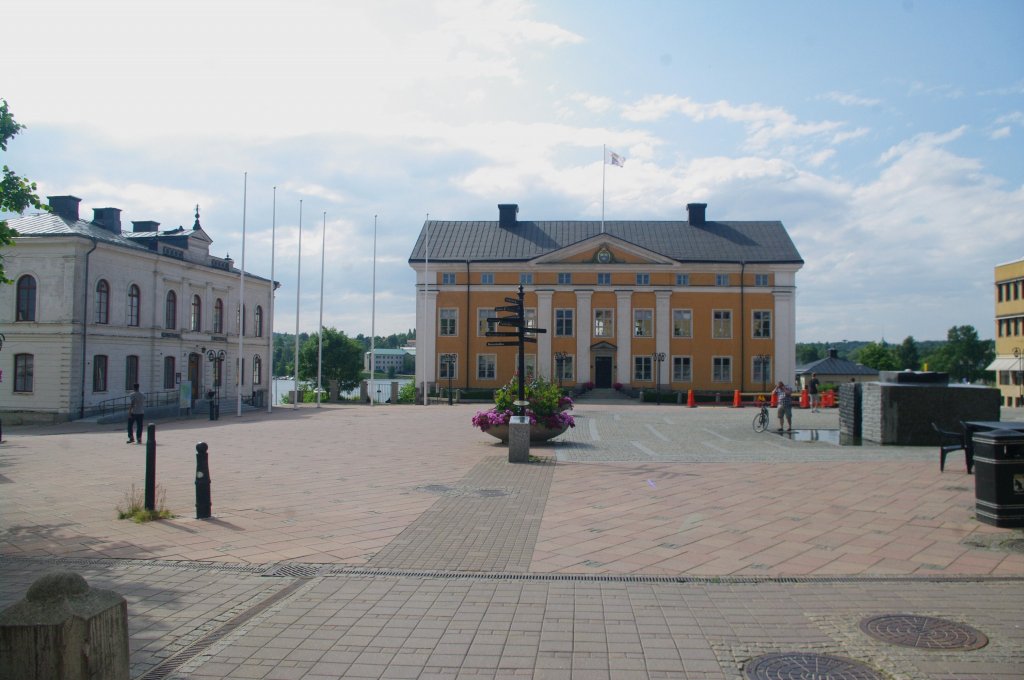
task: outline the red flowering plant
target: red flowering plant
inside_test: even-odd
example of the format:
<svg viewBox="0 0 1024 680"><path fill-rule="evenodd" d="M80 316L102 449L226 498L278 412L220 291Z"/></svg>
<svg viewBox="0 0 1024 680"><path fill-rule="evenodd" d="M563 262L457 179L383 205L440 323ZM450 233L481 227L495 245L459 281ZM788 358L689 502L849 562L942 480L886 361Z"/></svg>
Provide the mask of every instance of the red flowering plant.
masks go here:
<svg viewBox="0 0 1024 680"><path fill-rule="evenodd" d="M553 429L562 429L575 426L574 418L567 412L573 408L573 401L555 384L539 377L524 386L524 396L528 404L525 413L531 424L538 424ZM488 410L477 412L472 419L472 424L485 432L493 426L508 424L512 416L517 414L518 410L514 403L518 398L518 377L514 377L509 383L494 391L495 406Z"/></svg>

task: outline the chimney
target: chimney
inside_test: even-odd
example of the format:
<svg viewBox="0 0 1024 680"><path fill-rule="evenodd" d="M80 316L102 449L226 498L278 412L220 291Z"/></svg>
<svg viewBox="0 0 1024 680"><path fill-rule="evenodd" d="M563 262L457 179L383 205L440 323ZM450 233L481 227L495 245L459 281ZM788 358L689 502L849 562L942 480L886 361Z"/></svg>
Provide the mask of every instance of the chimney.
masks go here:
<svg viewBox="0 0 1024 680"><path fill-rule="evenodd" d="M159 223L154 221L132 221L133 228L132 232L156 232L159 226Z"/></svg>
<svg viewBox="0 0 1024 680"><path fill-rule="evenodd" d="M503 228L510 228L515 227L517 221L518 205L516 204L498 204L499 212L499 226Z"/></svg>
<svg viewBox="0 0 1024 680"><path fill-rule="evenodd" d="M707 205L706 203L691 203L686 206L688 213L688 221L691 226L703 226L706 222L705 212Z"/></svg>
<svg viewBox="0 0 1024 680"><path fill-rule="evenodd" d="M838 352L836 348L829 348L828 351L828 358L833 359L839 358L838 357Z"/></svg>
<svg viewBox="0 0 1024 680"><path fill-rule="evenodd" d="M70 195L63 196L48 196L48 203L53 212L60 217L74 221L79 220L79 206L81 199Z"/></svg>
<svg viewBox="0 0 1024 680"><path fill-rule="evenodd" d="M115 234L121 234L120 209L108 207L106 208L94 208L94 216L93 223Z"/></svg>

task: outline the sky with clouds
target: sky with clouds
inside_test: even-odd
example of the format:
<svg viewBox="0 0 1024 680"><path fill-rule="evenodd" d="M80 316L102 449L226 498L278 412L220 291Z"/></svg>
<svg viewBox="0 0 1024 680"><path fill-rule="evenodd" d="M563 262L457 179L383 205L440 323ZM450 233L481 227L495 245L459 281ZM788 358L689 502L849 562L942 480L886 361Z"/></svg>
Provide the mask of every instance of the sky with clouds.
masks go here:
<svg viewBox="0 0 1024 680"><path fill-rule="evenodd" d="M521 220L601 219L602 144L627 158L624 168L607 168L606 219L685 219L687 202L707 202L709 220L782 220L806 263L798 276L797 341L942 339L951 325L974 324L982 337L993 337L993 266L1024 257L1024 7L1018 0L735 1L483 0L174 0L34 0L7 7L0 49L0 94L24 129L1 160L38 183L40 195L73 194L83 199L82 215L97 207L121 207L123 221L156 220L165 228L191 225L196 203L216 254L241 259L244 186L247 270L269 278L276 186L276 330L295 330L300 199L302 203L300 329L317 330L323 229L326 220L324 323L352 335L370 333L374 221L377 217L376 330L380 336L414 327L414 275L406 260L425 219L497 219L497 203L519 203Z"/></svg>

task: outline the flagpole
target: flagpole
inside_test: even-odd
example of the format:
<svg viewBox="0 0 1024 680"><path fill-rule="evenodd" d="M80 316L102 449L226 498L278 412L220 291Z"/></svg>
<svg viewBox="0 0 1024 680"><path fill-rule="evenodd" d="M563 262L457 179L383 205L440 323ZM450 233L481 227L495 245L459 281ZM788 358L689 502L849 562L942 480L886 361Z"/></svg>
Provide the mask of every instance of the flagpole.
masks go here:
<svg viewBox="0 0 1024 680"><path fill-rule="evenodd" d="M374 215L373 249L372 270L371 301L371 336L370 369L369 396L371 405L375 405L374 399L375 373L375 278L376 256L377 220L377 215Z"/></svg>
<svg viewBox="0 0 1024 680"><path fill-rule="evenodd" d="M272 412L276 395L274 373L274 340L273 336L274 316L274 304L276 293L276 285L274 277L276 230L276 185L273 189L272 218L271 281L268 321L267 328L270 332L268 334L268 374L270 390L267 401L267 413Z"/></svg>
<svg viewBox="0 0 1024 680"><path fill-rule="evenodd" d="M427 317L429 274L429 214L427 212L425 222L425 266L424 289L423 317L424 331L428 326ZM423 368L423 405L428 405L427 376L427 370L426 339L424 336L422 348L424 356L421 365ZM434 361L432 357L429 357L430 361Z"/></svg>
<svg viewBox="0 0 1024 680"><path fill-rule="evenodd" d="M601 215L601 227L600 232L603 234L605 230L605 186L606 160L607 154L606 145L602 145L602 159L601 163L602 167L602 197L601 206L602 210Z"/></svg>
<svg viewBox="0 0 1024 680"><path fill-rule="evenodd" d="M296 286L296 314L294 348L294 375L293 398L293 409L297 409L298 405L299 389L299 321L301 277L301 246L302 224L302 208L303 202L300 198L299 211L298 234L298 260Z"/></svg>
<svg viewBox="0 0 1024 680"><path fill-rule="evenodd" d="M244 369L243 346L245 318L244 302L245 298L245 253L247 188L247 172L245 172L243 182L243 212L242 235L242 251L240 273L240 292L239 323L237 375L237 390L236 399L237 407L236 416L241 417L243 375Z"/></svg>
<svg viewBox="0 0 1024 680"><path fill-rule="evenodd" d="M316 408L320 408L322 388L322 361L323 339L323 295L325 271L326 220L326 210L323 214L322 245L321 272L320 300L319 321L318 344L318 360L317 385Z"/></svg>

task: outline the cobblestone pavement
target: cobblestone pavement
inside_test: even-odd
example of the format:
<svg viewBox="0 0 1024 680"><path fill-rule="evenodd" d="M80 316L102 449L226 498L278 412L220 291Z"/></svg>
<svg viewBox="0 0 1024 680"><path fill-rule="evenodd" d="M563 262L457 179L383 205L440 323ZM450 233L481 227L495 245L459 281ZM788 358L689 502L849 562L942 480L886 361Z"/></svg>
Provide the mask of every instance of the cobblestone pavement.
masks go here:
<svg viewBox="0 0 1024 680"><path fill-rule="evenodd" d="M840 656L860 662L884 679L1020 679L1024 665L1024 619L1019 602L1024 579L1024 532L980 525L973 517L973 480L953 457L941 475L933 448L839 446L828 441L837 416L797 411L795 435L752 432L754 410L583 403L577 407L577 428L533 452L540 463L509 466L497 441L468 427L474 407L324 407L158 424L158 483L174 519L141 525L115 520L114 508L143 477L144 447L125 445L119 428L73 424L50 428L12 428L0 448L0 607L20 599L31 582L46 569L68 568L128 599L132 678L692 678L739 679L759 655L786 652ZM976 650L903 648L864 635L860 620L885 613L915 614L971 626L987 636L988 644ZM195 442L210 443L214 519L192 520Z"/></svg>

